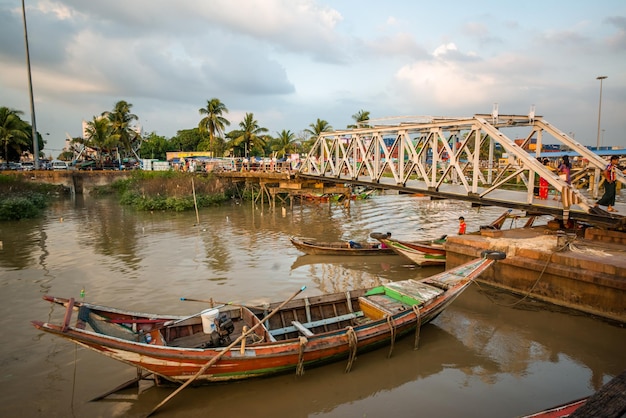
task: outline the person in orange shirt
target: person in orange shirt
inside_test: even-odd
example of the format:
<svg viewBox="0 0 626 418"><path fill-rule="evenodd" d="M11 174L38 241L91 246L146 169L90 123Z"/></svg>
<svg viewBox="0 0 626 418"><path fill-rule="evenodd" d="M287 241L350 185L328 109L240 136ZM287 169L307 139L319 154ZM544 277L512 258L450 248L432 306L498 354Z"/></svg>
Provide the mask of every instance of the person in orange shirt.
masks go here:
<svg viewBox="0 0 626 418"><path fill-rule="evenodd" d="M464 235L466 232L466 224L464 218L463 216L459 217L459 229L458 234L460 235Z"/></svg>

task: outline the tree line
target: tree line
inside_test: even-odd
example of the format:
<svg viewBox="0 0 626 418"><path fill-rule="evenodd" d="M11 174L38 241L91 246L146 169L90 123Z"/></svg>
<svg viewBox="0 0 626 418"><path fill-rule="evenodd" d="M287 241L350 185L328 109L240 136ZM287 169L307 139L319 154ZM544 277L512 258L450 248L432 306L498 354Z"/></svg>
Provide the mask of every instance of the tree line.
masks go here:
<svg viewBox="0 0 626 418"><path fill-rule="evenodd" d="M274 136L256 120L253 113L246 113L235 129L228 130L232 123L227 117L229 111L226 105L216 97L206 101L206 106L198 110L200 118L198 125L190 129L179 130L175 136L168 138L153 132L143 136L137 124L139 117L131 112L133 105L123 100L117 102L112 110L103 112L86 123L83 136L71 139L73 150L63 153L57 157L64 160L73 160L76 154L85 149L91 149L99 163L107 159L116 160L120 158L150 158L164 160L168 151L205 151L216 157L226 157L275 156L280 159L291 153L306 153L321 133L333 131L333 127L325 120L319 118L298 134L288 130L282 130ZM24 112L6 107L0 107L0 140L4 151L3 156L6 161L17 161L24 152L33 152L31 124L20 119ZM368 127L369 111L361 110L352 116L355 123L346 128ZM43 155L45 142L38 132L39 148Z"/></svg>

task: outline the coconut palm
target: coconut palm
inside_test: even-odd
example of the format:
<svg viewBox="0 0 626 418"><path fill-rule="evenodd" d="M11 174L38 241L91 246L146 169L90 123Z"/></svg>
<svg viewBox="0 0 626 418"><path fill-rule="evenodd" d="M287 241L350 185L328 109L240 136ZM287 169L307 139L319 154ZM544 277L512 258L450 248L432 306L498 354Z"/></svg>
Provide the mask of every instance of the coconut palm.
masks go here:
<svg viewBox="0 0 626 418"><path fill-rule="evenodd" d="M289 130L282 130L278 135L272 148L277 154L282 154L283 157L289 152L293 150L295 146L294 140L296 135Z"/></svg>
<svg viewBox="0 0 626 418"><path fill-rule="evenodd" d="M356 124L352 125L348 125L347 128L369 128L370 126L367 122L369 121L370 117L370 113L371 112L360 109L356 114L352 115L352 117L355 121Z"/></svg>
<svg viewBox="0 0 626 418"><path fill-rule="evenodd" d="M109 152L119 144L119 135L113 133L113 126L109 119L105 117L94 117L93 120L89 121L86 126L85 145L96 150L98 162L102 163L103 155L104 152Z"/></svg>
<svg viewBox="0 0 626 418"><path fill-rule="evenodd" d="M136 127L132 125L133 121L138 120L138 116L129 112L132 106L133 105L123 100L116 103L113 112L104 112L102 116L106 116L110 120L112 128L112 134L119 136L119 141L125 150L127 155L133 154L137 160L139 157L136 152L136 151L140 146L141 137Z"/></svg>
<svg viewBox="0 0 626 418"><path fill-rule="evenodd" d="M5 161L8 161L8 151L10 146L19 153L21 150L21 146L27 146L29 137L28 131L31 127L19 117L24 112L4 107L0 107L0 142L3 144Z"/></svg>
<svg viewBox="0 0 626 418"><path fill-rule="evenodd" d="M201 133L208 133L209 137L209 150L214 150L215 144L215 136L223 137L224 135L225 127L230 125L230 121L221 115L224 113L228 113L229 111L225 105L217 98L209 99L205 108L200 108L199 111L200 115L207 115L199 121L198 127Z"/></svg>
<svg viewBox="0 0 626 418"><path fill-rule="evenodd" d="M254 117L253 113L246 113L243 121L239 123L240 130L231 133L232 140L231 143L232 146L240 146L243 144L245 148L245 156L248 157L248 151L252 149L256 145L264 147L266 143L266 137L260 134L268 132L267 128L260 127Z"/></svg>
<svg viewBox="0 0 626 418"><path fill-rule="evenodd" d="M305 132L309 133L312 136L311 140L316 140L319 135L324 132L331 132L333 129L331 125L325 120L322 120L318 118L316 122L309 125L311 129L305 129Z"/></svg>

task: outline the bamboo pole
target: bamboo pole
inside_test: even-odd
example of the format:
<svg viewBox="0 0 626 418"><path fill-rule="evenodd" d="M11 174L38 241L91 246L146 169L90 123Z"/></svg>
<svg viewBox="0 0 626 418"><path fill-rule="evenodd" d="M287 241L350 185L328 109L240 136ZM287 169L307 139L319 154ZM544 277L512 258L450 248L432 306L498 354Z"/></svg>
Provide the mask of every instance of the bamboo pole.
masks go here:
<svg viewBox="0 0 626 418"><path fill-rule="evenodd" d="M197 224L195 225L199 225L200 224L199 219L199 215L197 202L195 190L194 178L192 176L192 190L194 203L197 221Z"/></svg>
<svg viewBox="0 0 626 418"><path fill-rule="evenodd" d="M212 307L216 304L223 306L234 306L239 307L254 308L265 309L267 306L249 305L237 304L233 302L224 302L216 301L212 299L207 300L181 297L180 300L183 301L195 302L206 303Z"/></svg>
<svg viewBox="0 0 626 418"><path fill-rule="evenodd" d="M190 378L154 408L147 416L149 417L185 388L189 385L224 356L232 348L238 344L251 333L268 320L276 313L299 294L306 289L305 285L296 292L260 321L245 332L233 342L203 366L194 376Z"/></svg>

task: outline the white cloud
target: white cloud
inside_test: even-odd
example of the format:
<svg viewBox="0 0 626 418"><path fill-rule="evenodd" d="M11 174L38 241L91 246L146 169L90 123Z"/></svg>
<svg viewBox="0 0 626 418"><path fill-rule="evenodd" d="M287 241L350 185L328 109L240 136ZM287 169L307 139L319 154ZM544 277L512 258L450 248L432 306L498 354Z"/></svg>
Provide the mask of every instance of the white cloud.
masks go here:
<svg viewBox="0 0 626 418"><path fill-rule="evenodd" d="M73 135L80 133L80 122L111 108L117 100L128 100L146 130L169 136L198 124L198 109L211 97L219 97L229 108L231 122L235 127L246 112L253 112L259 123L274 132L287 129L297 133L319 117L340 128L351 122L350 116L360 109L370 110L373 118L407 114L471 114L490 111L493 102L499 102L502 113L526 112L529 104L536 104L538 112L567 131L578 131L577 139L596 136L598 83L594 78L601 73L609 76L604 88L603 120L607 141L626 130L626 74L623 70L623 52L626 47L626 3L618 0L567 8L532 0L522 8L488 0L481 9L468 4L452 9L444 3L419 4L397 0L363 7L344 2L313 0L219 0L204 2L149 0L93 2L81 0L36 0L28 5L29 36L39 130L52 133L48 139L64 141L66 130ZM27 111L29 107L24 62L21 10L10 0L0 0L0 105Z"/></svg>

